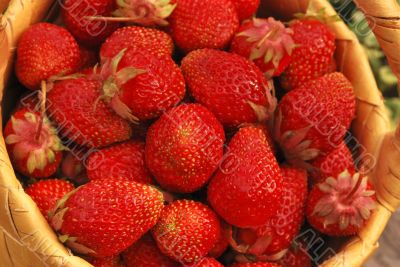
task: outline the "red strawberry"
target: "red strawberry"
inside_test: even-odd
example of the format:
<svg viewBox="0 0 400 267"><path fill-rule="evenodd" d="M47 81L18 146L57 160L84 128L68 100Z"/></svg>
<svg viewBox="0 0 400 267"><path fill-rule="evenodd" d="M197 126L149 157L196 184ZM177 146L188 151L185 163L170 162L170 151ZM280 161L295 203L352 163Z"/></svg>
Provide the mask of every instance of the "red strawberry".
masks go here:
<svg viewBox="0 0 400 267"><path fill-rule="evenodd" d="M356 234L364 225L369 218L371 213L375 207L375 193L372 189L372 185L368 181L368 177L360 177L360 173L350 173L346 170L336 178L329 177L322 183L315 185L311 191L309 197L306 211L308 222L316 229L325 234L332 236L346 236Z"/></svg>
<svg viewBox="0 0 400 267"><path fill-rule="evenodd" d="M65 29L53 24L45 23L38 23L27 29L22 35L18 43L16 65L16 74L19 80L23 85L32 90L38 89L42 80L47 80L52 76L69 74L74 72L78 69L80 60L80 54L78 45L70 33Z"/></svg>
<svg viewBox="0 0 400 267"><path fill-rule="evenodd" d="M283 97L278 107L277 117L275 119L275 137L280 144L286 155L286 159L294 163L299 164L299 162L313 159L321 154L328 153L340 145L345 134L355 116L355 97L352 85L342 73L332 73L306 83L302 86L290 92Z"/></svg>
<svg viewBox="0 0 400 267"><path fill-rule="evenodd" d="M161 31L156 29L133 26L127 26L129 27L124 27L117 30L104 42L101 48L100 53L101 58L112 58L116 56L121 50L132 47L137 48L144 48L151 52L155 54L162 55L172 55L174 47L173 41L169 35Z"/></svg>
<svg viewBox="0 0 400 267"><path fill-rule="evenodd" d="M240 129L230 142L225 160L212 179L208 188L208 199L213 208L224 220L233 225L244 228L261 226L274 216L279 206L283 190L283 181L281 171L275 158L267 142L265 135L261 129L254 127L245 127Z"/></svg>
<svg viewBox="0 0 400 267"><path fill-rule="evenodd" d="M53 89L48 93L48 110L49 114L60 127L62 135L83 146L92 147L101 147L129 139L131 135L131 129L129 123L121 118L110 109L100 98L101 97L99 88L102 84L98 81L85 78L78 78L60 81L55 84Z"/></svg>
<svg viewBox="0 0 400 267"><path fill-rule="evenodd" d="M262 255L270 255L277 254L289 247L292 241L298 233L304 220L305 207L307 196L307 174L305 170L289 167L282 167L283 183L283 191L280 205L275 216L267 222L267 224L256 229L237 229L237 238L242 244L238 248L237 244L233 244L236 250L240 250L240 248L247 248L242 252L257 255L262 259Z"/></svg>
<svg viewBox="0 0 400 267"><path fill-rule="evenodd" d="M125 251L122 253L123 257L126 267L178 267L178 263L173 261L163 254L161 252L157 246L151 235L146 235L144 236Z"/></svg>
<svg viewBox="0 0 400 267"><path fill-rule="evenodd" d="M335 43L335 34L329 29L327 25L320 21L315 19L305 18L293 22L290 27L293 31L293 39L297 46L292 55L292 59L290 65L283 74L281 78L282 85L288 90L296 88L306 82L322 76L330 71L332 67L331 63L336 48Z"/></svg>
<svg viewBox="0 0 400 267"><path fill-rule="evenodd" d="M121 260L119 256L111 256L113 257L99 258L93 258L95 259L91 260L91 264L95 267L125 267L125 266L122 262L121 264Z"/></svg>
<svg viewBox="0 0 400 267"><path fill-rule="evenodd" d="M11 119L6 124L4 132L5 141L8 153L13 163L14 168L21 173L29 177L38 178L45 178L54 174L60 164L62 157L62 151L65 149L57 135L57 130L53 127L47 117L43 117L43 123L41 123L41 115L37 112L31 112L26 108L22 108L12 115Z"/></svg>
<svg viewBox="0 0 400 267"><path fill-rule="evenodd" d="M119 27L119 23L112 22L101 20L90 20L86 17L95 16L110 16L112 11L116 10L116 4L114 0L83 0L79 1L73 0L64 0L61 11L62 16L66 27L79 42L87 46L94 47L99 45Z"/></svg>
<svg viewBox="0 0 400 267"><path fill-rule="evenodd" d="M216 243L220 232L220 227L219 220L212 210L205 205L201 203L189 200L178 200L165 207L157 224L152 231L153 236L162 252L177 261L183 264L188 264L195 263L206 255Z"/></svg>
<svg viewBox="0 0 400 267"><path fill-rule="evenodd" d="M102 88L105 100L110 103L111 107L122 117L131 121L145 120L155 118L182 100L185 94L185 83L184 78L179 68L169 55L155 55L145 50L131 47L130 49L121 51L117 56L112 59L108 58L102 59L103 63L99 74L99 78L105 81Z"/></svg>
<svg viewBox="0 0 400 267"><path fill-rule="evenodd" d="M74 190L74 186L70 182L63 180L53 179L45 180L39 181L29 186L25 191L32 199L36 204L43 215L47 218L49 213L55 206L58 200L71 191Z"/></svg>
<svg viewBox="0 0 400 267"><path fill-rule="evenodd" d="M66 243L66 245L76 252L82 254L86 254L96 257L106 257L116 255L123 251L136 241L156 224L163 208L163 198L162 193L150 186L118 178L110 178L92 181L80 187L66 198L59 202L57 209L51 220L53 228L61 234L60 239Z"/></svg>
<svg viewBox="0 0 400 267"><path fill-rule="evenodd" d="M205 257L198 262L192 265L188 265L186 266L197 267L223 267L223 265L216 260L217 259L206 257Z"/></svg>
<svg viewBox="0 0 400 267"><path fill-rule="evenodd" d="M228 45L237 29L239 25L238 16L234 4L229 0L208 0L206 4L203 0L177 0L177 6L169 19L169 29L174 40L178 47L187 52L198 49L207 48L223 49Z"/></svg>
<svg viewBox="0 0 400 267"><path fill-rule="evenodd" d="M310 256L307 251L306 247L304 244L295 242L286 253L278 262L283 267L310 267L312 266Z"/></svg>
<svg viewBox="0 0 400 267"><path fill-rule="evenodd" d="M260 0L232 0L236 8L238 15L240 21L242 21L249 18L255 14L260 4Z"/></svg>
<svg viewBox="0 0 400 267"><path fill-rule="evenodd" d="M229 266L231 267L280 267L282 266L276 263L262 262L257 262L255 263L236 263L232 265Z"/></svg>
<svg viewBox="0 0 400 267"><path fill-rule="evenodd" d="M265 120L275 107L268 83L261 71L251 62L240 56L226 52L208 49L203 49L192 52L185 57L182 62L182 69L190 91L196 100L204 105L213 112L222 123L227 126L234 126L244 123L251 123L260 120Z"/></svg>
<svg viewBox="0 0 400 267"><path fill-rule="evenodd" d="M214 258L219 258L227 249L229 245L230 226L227 224L222 220L220 220L221 230L218 240L212 249L209 251L208 256Z"/></svg>
<svg viewBox="0 0 400 267"><path fill-rule="evenodd" d="M293 31L285 27L283 23L271 17L267 19L260 19L254 18L251 20L245 21L239 29L231 45L231 51L247 58L255 63L264 73L268 77L279 76L290 63L292 51L295 47L295 44L292 38Z"/></svg>
<svg viewBox="0 0 400 267"><path fill-rule="evenodd" d="M329 153L325 155L321 155L311 162L313 168L310 173L314 183L323 182L325 178L332 177L337 177L343 170L348 169L351 173L355 171L355 167L353 158L352 153L344 142L335 149Z"/></svg>
<svg viewBox="0 0 400 267"><path fill-rule="evenodd" d="M147 184L154 184L153 180L148 171L144 161L145 148L144 143L135 141L129 141L96 151L89 156L86 162L88 179L92 180L101 179L106 179L112 177L120 177L129 180Z"/></svg>
<svg viewBox="0 0 400 267"><path fill-rule="evenodd" d="M204 107L198 104L185 104L172 109L166 113L155 123L150 128L147 133L145 158L148 167L162 187L170 191L177 192L188 193L196 191L205 185L214 171L215 171L223 155L223 145L225 138L223 128L213 114Z"/></svg>

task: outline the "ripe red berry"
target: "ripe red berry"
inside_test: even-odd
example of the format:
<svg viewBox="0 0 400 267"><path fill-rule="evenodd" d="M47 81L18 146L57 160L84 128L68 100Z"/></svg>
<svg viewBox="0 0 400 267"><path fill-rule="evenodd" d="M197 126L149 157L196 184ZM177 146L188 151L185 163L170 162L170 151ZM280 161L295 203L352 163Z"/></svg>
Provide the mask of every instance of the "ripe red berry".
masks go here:
<svg viewBox="0 0 400 267"><path fill-rule="evenodd" d="M281 204L277 211L277 214L273 217L263 226L253 229L236 229L236 238L239 244L235 240L232 244L233 248L239 252L253 255L260 259L266 255L275 255L288 248L298 233L305 217L305 207L308 194L307 185L307 174L305 170L288 167L282 167L283 185L283 191L281 200Z"/></svg>
<svg viewBox="0 0 400 267"><path fill-rule="evenodd" d="M150 186L119 178L111 178L92 181L80 187L66 198L59 202L54 214L51 218L51 222L54 229L60 233L60 238L66 245L77 253L97 257L106 257L116 255L120 253L130 246L155 225L159 218L164 205L164 201L162 193Z"/></svg>
<svg viewBox="0 0 400 267"><path fill-rule="evenodd" d="M185 94L185 81L180 69L175 63L169 55L158 55L139 48L132 47L126 50L122 50L118 55L113 58L103 58L103 62L100 72L98 73L99 79L104 81L102 88L105 101L109 102L114 111L123 118L133 121L152 119L158 117L164 112L180 102L183 98ZM95 78L98 75L94 74Z"/></svg>
<svg viewBox="0 0 400 267"><path fill-rule="evenodd" d="M224 161L209 184L208 191L208 199L211 205L214 209L224 220L233 225L244 228L253 227L257 227L263 225L275 215L280 205L283 189L283 181L281 171L262 130L256 127L245 127L240 129L230 142Z"/></svg>
<svg viewBox="0 0 400 267"><path fill-rule="evenodd" d="M223 155L223 144L225 140L223 128L213 114L204 107L198 104L185 104L172 109L166 113L150 127L147 133L145 158L148 167L162 187L170 191L188 193L196 191L206 184L212 174L216 169Z"/></svg>
<svg viewBox="0 0 400 267"><path fill-rule="evenodd" d="M347 169L351 173L355 171L355 167L353 158L352 153L345 143L338 145L340 146L329 153L321 155L311 162L312 166L311 177L313 178L313 182L316 183L323 182L325 178L332 177L337 177L343 170Z"/></svg>
<svg viewBox="0 0 400 267"><path fill-rule="evenodd" d="M128 27L123 27L115 31L103 44L100 51L100 58L112 58L116 56L121 50L132 47L137 48L142 48L154 53L158 55L167 55L171 56L174 48L173 42L170 36L166 33L156 29L134 26L126 26Z"/></svg>
<svg viewBox="0 0 400 267"><path fill-rule="evenodd" d="M187 264L196 263L206 255L216 243L220 232L220 227L219 220L212 210L205 205L201 203L189 200L178 200L165 207L157 224L152 231L153 236L158 246L162 252L177 261L183 264Z"/></svg>
<svg viewBox="0 0 400 267"><path fill-rule="evenodd" d="M238 55L216 50L206 49L202 49L190 53L182 60L182 70L188 85L190 91L196 100L204 105L226 126L236 126L243 123L252 123L266 120L275 107L275 102L270 92L271 89L263 74L255 64Z"/></svg>
<svg viewBox="0 0 400 267"><path fill-rule="evenodd" d="M131 141L127 142L121 143L97 151L91 154L86 161L88 179L92 180L105 179L112 177L120 177L129 180L147 184L153 184L154 182L145 164L144 160L145 148L144 143L135 141Z"/></svg>
<svg viewBox="0 0 400 267"><path fill-rule="evenodd" d="M169 28L171 35L178 47L187 52L198 49L207 48L223 49L228 45L237 29L239 25L238 16L234 4L229 0L208 0L206 4L203 0L177 0L177 6L169 19Z"/></svg>
<svg viewBox="0 0 400 267"><path fill-rule="evenodd" d="M335 35L326 24L318 20L305 18L296 21L291 24L290 27L293 31L293 39L297 46L293 51L291 63L281 77L281 82L284 88L290 90L302 85L306 82L322 76L332 70L332 59L336 48L335 41Z"/></svg>
<svg viewBox="0 0 400 267"><path fill-rule="evenodd" d="M37 23L28 28L22 35L18 43L16 63L16 74L20 82L26 87L32 90L38 89L42 80L48 80L50 77L58 75L66 75L75 72L79 67L80 57L80 53L78 45L75 40L69 32L63 28L53 24L47 23Z"/></svg>
<svg viewBox="0 0 400 267"><path fill-rule="evenodd" d="M279 104L275 120L274 135L284 151L287 160L295 164L303 164L300 162L311 160L321 154L328 153L340 145L346 132L355 116L355 96L352 85L342 73L332 73L306 83L302 86L288 93L284 96Z"/></svg>
<svg viewBox="0 0 400 267"><path fill-rule="evenodd" d="M57 124L61 131L61 135L77 143L82 146L91 147L103 147L118 142L124 141L130 138L132 133L129 123L120 117L100 99L101 95L99 89L101 82L83 77L81 78L63 80L55 83L53 88L48 94L48 114Z"/></svg>
<svg viewBox="0 0 400 267"><path fill-rule="evenodd" d="M178 267L179 265L171 259L166 256L167 255L162 254L153 238L148 234L146 234L125 251L122 254L126 267Z"/></svg>
<svg viewBox="0 0 400 267"><path fill-rule="evenodd" d="M90 20L86 17L95 16L110 16L112 11L116 10L116 1L112 0L84 0L80 1L72 0L64 0L61 7L61 12L65 26L79 42L87 46L92 47L98 46L111 34L119 27L119 23L112 22L101 20Z"/></svg>
<svg viewBox="0 0 400 267"><path fill-rule="evenodd" d="M24 191L32 198L33 202L34 201L45 218L48 218L49 213L55 206L58 200L65 196L68 193L73 190L74 190L74 186L70 182L63 180L53 179L48 180L42 180L32 184Z"/></svg>
<svg viewBox="0 0 400 267"><path fill-rule="evenodd" d="M251 17L255 14L260 4L260 0L232 0L236 8L240 22Z"/></svg>

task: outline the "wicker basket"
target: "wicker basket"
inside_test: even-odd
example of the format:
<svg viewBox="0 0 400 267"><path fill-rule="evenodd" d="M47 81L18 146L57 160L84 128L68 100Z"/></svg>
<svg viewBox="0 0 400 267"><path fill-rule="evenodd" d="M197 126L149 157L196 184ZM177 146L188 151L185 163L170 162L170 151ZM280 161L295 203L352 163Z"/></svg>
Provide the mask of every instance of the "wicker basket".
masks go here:
<svg viewBox="0 0 400 267"><path fill-rule="evenodd" d="M364 153L377 160L366 162L372 168L370 175L376 186L379 203L377 210L359 235L346 242L335 256L324 262L321 266L360 266L378 247L377 241L392 214L400 204L400 129L395 133L389 133L389 124L382 97L378 89L365 54L353 33L341 21L331 25L337 36L337 48L336 58L338 67L353 84L357 98L357 117L352 126L352 131L359 144L365 149ZM3 136L0 140L0 267L53 266L92 266L80 258L74 256L61 244L29 196L25 194L15 174L6 151ZM0 96L2 100L2 115L6 113L5 106L10 106L14 88L10 87L5 90L8 79L11 73L16 43L22 32L32 24L43 19L53 2L52 0L18 0L4 1L0 2L0 11L8 4L8 8L0 20ZM383 48L396 75L400 78L400 19L400 8L395 0L378 1L374 0L358 0L357 4L366 13L371 25ZM308 0L269 0L264 2L263 10L281 18L289 18L296 12L304 12L308 4ZM325 7L329 14L335 12L326 0L310 0L318 8ZM3 94L7 93L4 100Z"/></svg>

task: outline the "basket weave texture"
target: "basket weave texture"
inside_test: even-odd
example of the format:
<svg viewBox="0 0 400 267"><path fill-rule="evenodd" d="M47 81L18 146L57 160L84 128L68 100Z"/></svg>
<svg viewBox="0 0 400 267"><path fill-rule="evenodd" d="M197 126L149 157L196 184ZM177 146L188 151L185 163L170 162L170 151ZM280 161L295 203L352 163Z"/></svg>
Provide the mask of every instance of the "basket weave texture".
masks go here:
<svg viewBox="0 0 400 267"><path fill-rule="evenodd" d="M357 116L352 126L352 133L366 155L370 155L373 160L365 163L370 172L370 178L375 183L379 205L369 221L359 234L343 245L339 252L320 266L360 266L378 247L377 241L392 214L400 205L400 128L394 133L389 132L389 122L382 98L375 81L366 56L356 37L343 22L337 22L330 25L337 37L337 47L336 60L338 68L353 84L357 100ZM9 159L2 134L0 134L0 267L60 266L83 267L92 265L75 256L61 244L29 196L25 194L16 176ZM9 4L0 21L0 100L7 101L3 96L6 89L7 82L12 72L16 44L22 32L33 23L43 20L54 1L50 0L13 0L0 2L0 12ZM396 75L400 79L400 7L395 0L378 1L374 0L355 0L366 16ZM262 9L266 15L271 14L282 19L288 19L298 12L304 12L309 4L308 0L269 0L264 2ZM309 0L316 8L325 8L328 14L336 14L327 0Z"/></svg>

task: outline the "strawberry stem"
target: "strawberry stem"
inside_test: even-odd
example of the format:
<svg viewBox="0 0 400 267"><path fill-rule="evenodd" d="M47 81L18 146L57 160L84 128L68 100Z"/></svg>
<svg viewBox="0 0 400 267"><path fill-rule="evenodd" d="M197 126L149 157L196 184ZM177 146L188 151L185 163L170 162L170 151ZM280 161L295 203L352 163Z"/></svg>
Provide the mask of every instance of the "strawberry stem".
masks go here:
<svg viewBox="0 0 400 267"><path fill-rule="evenodd" d="M265 35L257 44L257 48L260 48L265 42L268 38L275 35L279 30L279 28L275 27L272 29L266 34Z"/></svg>
<svg viewBox="0 0 400 267"><path fill-rule="evenodd" d="M41 83L41 104L40 106L41 108L39 122L37 132L36 130L35 140L38 141L40 137L43 125L44 117L45 116L46 98L47 88L46 81L42 80Z"/></svg>
<svg viewBox="0 0 400 267"><path fill-rule="evenodd" d="M111 17L93 16L86 16L85 19L92 21L99 21L116 22L135 22L141 17Z"/></svg>
<svg viewBox="0 0 400 267"><path fill-rule="evenodd" d="M357 181L357 182L350 193L345 197L345 201L346 200L351 202L354 195L358 190L362 183L363 178L361 177L363 176L359 175Z"/></svg>

